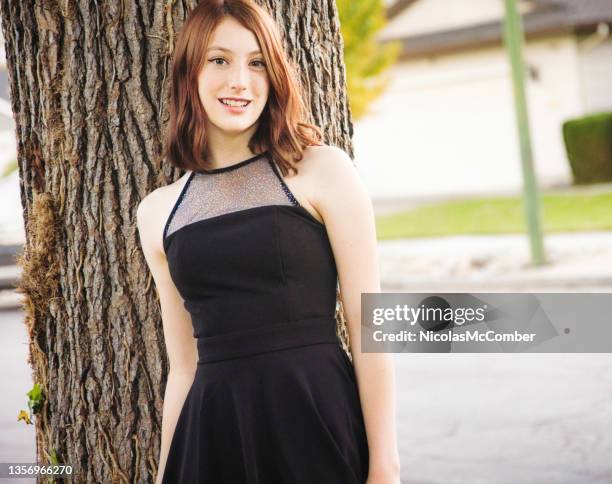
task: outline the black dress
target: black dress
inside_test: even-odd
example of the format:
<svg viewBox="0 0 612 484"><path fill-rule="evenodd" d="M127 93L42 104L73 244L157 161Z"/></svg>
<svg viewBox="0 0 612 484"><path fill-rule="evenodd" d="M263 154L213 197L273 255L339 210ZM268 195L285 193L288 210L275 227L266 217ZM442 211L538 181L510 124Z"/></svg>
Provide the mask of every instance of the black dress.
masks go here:
<svg viewBox="0 0 612 484"><path fill-rule="evenodd" d="M353 365L340 345L334 320L337 270L325 227L299 204L282 179L278 169L266 152L234 165L201 173L191 172L165 226L163 243L172 278L191 316L199 355L197 371L179 417L164 470L163 483L254 484L364 484L368 471L368 446Z"/></svg>

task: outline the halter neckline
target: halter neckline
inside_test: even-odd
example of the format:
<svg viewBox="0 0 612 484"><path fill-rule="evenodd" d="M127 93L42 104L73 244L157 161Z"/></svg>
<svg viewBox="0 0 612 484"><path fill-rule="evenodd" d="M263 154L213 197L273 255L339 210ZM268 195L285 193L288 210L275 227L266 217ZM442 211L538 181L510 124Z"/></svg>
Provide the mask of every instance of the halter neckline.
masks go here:
<svg viewBox="0 0 612 484"><path fill-rule="evenodd" d="M246 165L253 162L269 153L267 149L265 151L247 159L227 166L213 169L209 169L194 173L199 174L211 174L224 172L231 171Z"/></svg>

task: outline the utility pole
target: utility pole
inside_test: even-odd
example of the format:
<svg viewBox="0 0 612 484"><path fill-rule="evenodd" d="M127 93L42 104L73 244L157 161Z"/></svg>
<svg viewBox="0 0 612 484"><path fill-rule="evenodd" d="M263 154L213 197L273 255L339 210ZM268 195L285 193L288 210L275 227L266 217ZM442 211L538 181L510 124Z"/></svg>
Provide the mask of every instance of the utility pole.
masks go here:
<svg viewBox="0 0 612 484"><path fill-rule="evenodd" d="M517 0L503 0L505 4L504 39L506 48L512 69L512 76L515 106L522 164L523 184L523 202L530 244L532 261L535 266L543 265L546 259L544 251L540 220L540 203L536 177L533 165L533 160L525 87L525 64L523 58L523 40L524 36L521 16L518 11Z"/></svg>

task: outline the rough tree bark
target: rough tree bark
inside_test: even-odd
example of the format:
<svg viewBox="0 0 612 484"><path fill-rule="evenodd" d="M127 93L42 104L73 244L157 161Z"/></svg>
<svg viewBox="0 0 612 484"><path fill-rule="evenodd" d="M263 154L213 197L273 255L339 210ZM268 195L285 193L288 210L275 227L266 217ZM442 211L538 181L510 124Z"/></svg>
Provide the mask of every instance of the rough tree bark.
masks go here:
<svg viewBox="0 0 612 484"><path fill-rule="evenodd" d="M12 105L15 118L22 205L26 228L26 243L20 262L23 271L20 289L24 297L25 320L30 336L30 358L34 381L42 384L45 401L35 420L38 462L50 463L52 454L75 468L76 482L150 482L157 466L163 393L167 364L157 297L139 245L135 217L136 205L147 193L178 178L182 173L166 165L155 164L161 149L162 132L168 119L167 98L170 62L175 38L190 7L197 2L134 0L100 2L79 0L43 1L0 0ZM323 129L328 143L341 146L352 156L350 115L346 97L342 45L334 0L262 0L280 26L290 54L299 68L313 113L312 121Z"/></svg>

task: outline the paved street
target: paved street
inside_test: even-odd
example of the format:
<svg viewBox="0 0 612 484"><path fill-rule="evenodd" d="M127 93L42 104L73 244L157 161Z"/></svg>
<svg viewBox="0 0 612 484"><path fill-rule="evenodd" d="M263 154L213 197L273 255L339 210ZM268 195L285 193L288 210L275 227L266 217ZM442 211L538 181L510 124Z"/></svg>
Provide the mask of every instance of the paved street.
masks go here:
<svg viewBox="0 0 612 484"><path fill-rule="evenodd" d="M27 333L19 311L0 311L0 382L2 390L2 397L0 401L0 462L6 463L13 462L32 463L36 461L35 437L34 425L27 425L22 421L17 422L17 416L20 410L28 410L27 404L28 398L26 394L33 386L30 369L27 363L28 348L27 343ZM36 482L32 479L4 479L0 478L0 482L6 482L14 484L25 482Z"/></svg>
<svg viewBox="0 0 612 484"><path fill-rule="evenodd" d="M498 354L399 354L395 355L398 389L398 422L403 484L494 483L612 483L612 355ZM0 312L0 375L5 396L0 401L0 462L33 462L35 455L34 428L16 420L17 411L26 407L25 392L31 388L30 373L26 363L25 330L18 311Z"/></svg>
<svg viewBox="0 0 612 484"><path fill-rule="evenodd" d="M400 354L395 356L398 386L398 423L403 483L425 484L444 483L496 484L537 483L612 483L612 355L502 354Z"/></svg>

